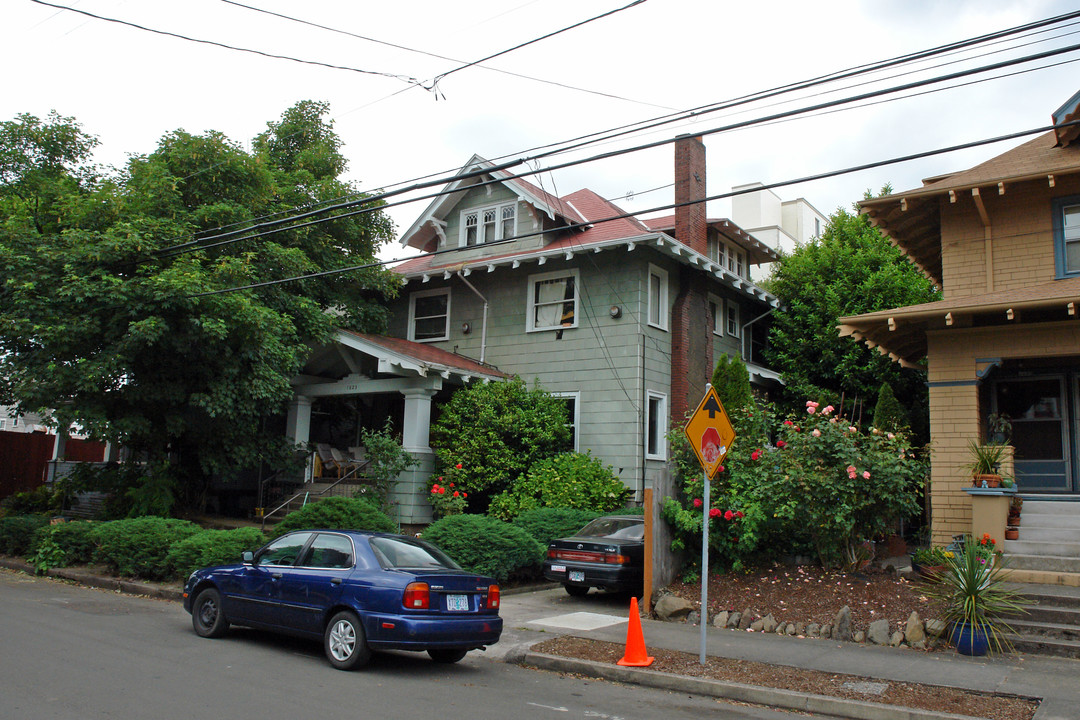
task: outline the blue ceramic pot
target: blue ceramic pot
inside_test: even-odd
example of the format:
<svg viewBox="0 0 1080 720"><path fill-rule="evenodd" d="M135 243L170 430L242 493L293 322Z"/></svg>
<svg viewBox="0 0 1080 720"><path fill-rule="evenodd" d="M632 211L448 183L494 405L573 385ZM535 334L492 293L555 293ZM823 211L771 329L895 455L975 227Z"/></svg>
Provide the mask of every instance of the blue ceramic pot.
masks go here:
<svg viewBox="0 0 1080 720"><path fill-rule="evenodd" d="M959 653L970 656L983 656L987 654L989 646L987 633L980 628L973 627L967 623L953 623L950 639Z"/></svg>

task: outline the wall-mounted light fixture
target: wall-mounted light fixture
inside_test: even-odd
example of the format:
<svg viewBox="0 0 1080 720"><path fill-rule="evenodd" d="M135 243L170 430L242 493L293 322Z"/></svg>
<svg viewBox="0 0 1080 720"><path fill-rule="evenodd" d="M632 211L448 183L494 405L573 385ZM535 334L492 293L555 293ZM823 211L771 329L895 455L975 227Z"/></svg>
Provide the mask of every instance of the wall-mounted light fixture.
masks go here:
<svg viewBox="0 0 1080 720"><path fill-rule="evenodd" d="M462 325L462 330L463 334L469 334L471 330L470 324L468 322L464 322Z"/></svg>
<svg viewBox="0 0 1080 720"><path fill-rule="evenodd" d="M612 318L616 319L621 317L622 311L620 307L616 305L612 305L609 310L609 313Z"/></svg>

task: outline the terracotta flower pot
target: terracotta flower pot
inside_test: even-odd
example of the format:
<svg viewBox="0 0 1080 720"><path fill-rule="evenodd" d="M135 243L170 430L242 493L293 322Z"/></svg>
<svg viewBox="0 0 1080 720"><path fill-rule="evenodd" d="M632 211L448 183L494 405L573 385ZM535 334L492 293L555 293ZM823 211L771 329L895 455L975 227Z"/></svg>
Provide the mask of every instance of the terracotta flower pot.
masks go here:
<svg viewBox="0 0 1080 720"><path fill-rule="evenodd" d="M1018 540L1018 529L1013 527L1008 527L1005 532L1005 540Z"/></svg>
<svg viewBox="0 0 1080 720"><path fill-rule="evenodd" d="M984 482L988 488L994 488L999 487L1001 480L1001 476L997 474L978 474L973 476L973 486L978 487L982 487Z"/></svg>

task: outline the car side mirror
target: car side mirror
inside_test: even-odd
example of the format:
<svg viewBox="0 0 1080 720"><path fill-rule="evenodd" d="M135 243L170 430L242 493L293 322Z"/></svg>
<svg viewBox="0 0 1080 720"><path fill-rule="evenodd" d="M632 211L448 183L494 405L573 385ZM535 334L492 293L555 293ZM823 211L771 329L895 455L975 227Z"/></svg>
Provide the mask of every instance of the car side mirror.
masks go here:
<svg viewBox="0 0 1080 720"><path fill-rule="evenodd" d="M244 551L242 554L242 560L243 564L254 564L254 554L250 551Z"/></svg>

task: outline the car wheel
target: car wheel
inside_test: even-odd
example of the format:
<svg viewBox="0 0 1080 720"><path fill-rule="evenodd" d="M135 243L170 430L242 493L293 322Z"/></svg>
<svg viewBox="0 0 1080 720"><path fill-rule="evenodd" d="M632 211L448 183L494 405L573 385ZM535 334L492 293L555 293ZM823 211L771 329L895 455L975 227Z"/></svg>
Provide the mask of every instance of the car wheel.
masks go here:
<svg viewBox="0 0 1080 720"><path fill-rule="evenodd" d="M324 649L328 660L336 669L349 670L365 665L371 657L371 651L367 644L362 626L358 617L352 611L341 611L333 616L325 629L324 638Z"/></svg>
<svg viewBox="0 0 1080 720"><path fill-rule="evenodd" d="M564 584L564 587L567 593L573 597L584 597L589 593L590 587L586 586L573 585L569 584Z"/></svg>
<svg viewBox="0 0 1080 720"><path fill-rule="evenodd" d="M227 632L229 624L223 613L220 594L215 588L208 588L201 591L196 597L192 606L192 624L197 635L207 638L219 638Z"/></svg>
<svg viewBox="0 0 1080 720"><path fill-rule="evenodd" d="M430 649L427 651L433 662L444 664L452 664L458 662L464 658L468 651L464 649Z"/></svg>

